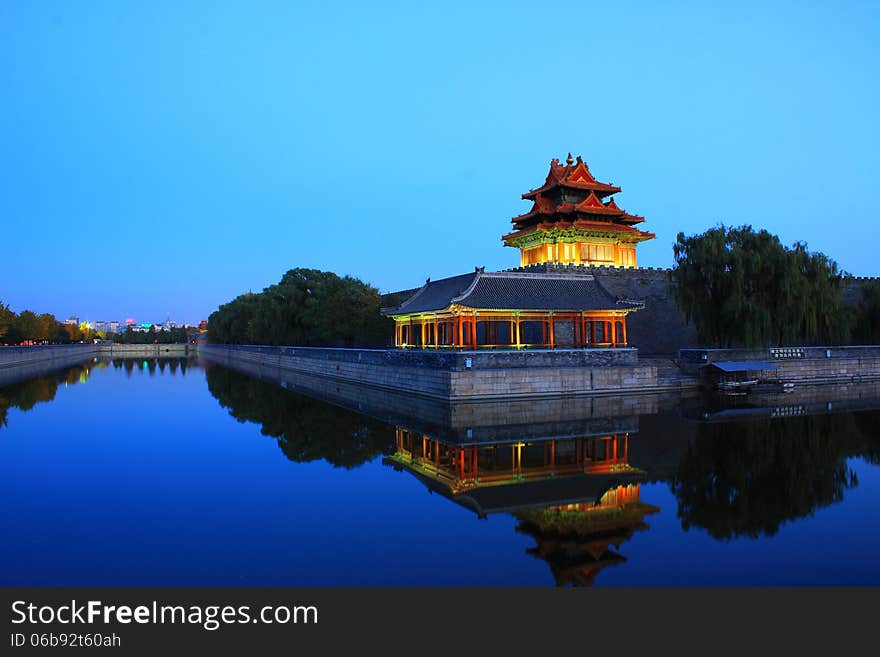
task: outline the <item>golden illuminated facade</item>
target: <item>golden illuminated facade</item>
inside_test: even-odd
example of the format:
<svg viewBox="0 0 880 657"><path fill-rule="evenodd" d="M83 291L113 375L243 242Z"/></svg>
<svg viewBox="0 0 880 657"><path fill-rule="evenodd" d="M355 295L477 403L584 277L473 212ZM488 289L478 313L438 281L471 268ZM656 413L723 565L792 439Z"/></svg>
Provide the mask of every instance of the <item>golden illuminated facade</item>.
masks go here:
<svg viewBox="0 0 880 657"><path fill-rule="evenodd" d="M543 263L628 267L637 267L636 248L638 243L656 237L653 233L642 231L633 226L644 221L644 217L630 214L618 207L612 195L620 191L619 187L597 181L581 158L573 159L570 153L564 166L556 159L552 160L547 178L542 186L523 194L522 198L534 202L528 213L513 218L514 231L501 237L505 245L520 249L520 265L524 267Z"/></svg>
<svg viewBox="0 0 880 657"><path fill-rule="evenodd" d="M395 321L395 346L399 348L446 349L506 348L511 349L542 348L627 347L626 315L645 306L641 300L623 298L609 292L589 269L569 265L597 265L636 266L636 244L655 236L632 227L645 219L622 211L609 196L621 189L595 180L580 156L576 161L569 155L566 166L553 159L545 185L522 196L535 202L531 211L513 219L515 231L503 237L505 245L521 249L521 269L486 273L482 267L470 273L434 281L430 281L398 305L381 310Z"/></svg>
<svg viewBox="0 0 880 657"><path fill-rule="evenodd" d="M478 269L473 273L434 281L430 281L403 303L393 308L384 308L382 312L395 320L395 346L399 348L450 349L504 348L509 349L543 348L623 347L627 345L626 316L644 306L641 301L618 298L605 289L593 275L585 271L557 273L544 273L513 271L488 272Z"/></svg>

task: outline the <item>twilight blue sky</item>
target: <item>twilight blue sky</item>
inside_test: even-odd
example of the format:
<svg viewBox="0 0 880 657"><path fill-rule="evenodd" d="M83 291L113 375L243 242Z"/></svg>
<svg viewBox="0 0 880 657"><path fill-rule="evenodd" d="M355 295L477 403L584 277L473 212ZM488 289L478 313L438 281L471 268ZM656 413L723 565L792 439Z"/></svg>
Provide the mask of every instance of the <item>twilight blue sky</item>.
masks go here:
<svg viewBox="0 0 880 657"><path fill-rule="evenodd" d="M89 318L197 321L237 294L276 282L287 268L306 266L355 275L387 292L485 265L490 270L518 265L517 252L499 244L512 216L529 209L519 194L542 183L551 158L582 153L597 178L619 185L618 205L648 218L644 227L658 236L638 249L641 266L670 266L676 232L697 233L719 222L765 227L789 243L799 239L828 254L854 275L876 275L879 148L877 121L880 20L879 3L754 3L556 2L130 2L35 2L0 3L0 272L0 298L13 307Z"/></svg>

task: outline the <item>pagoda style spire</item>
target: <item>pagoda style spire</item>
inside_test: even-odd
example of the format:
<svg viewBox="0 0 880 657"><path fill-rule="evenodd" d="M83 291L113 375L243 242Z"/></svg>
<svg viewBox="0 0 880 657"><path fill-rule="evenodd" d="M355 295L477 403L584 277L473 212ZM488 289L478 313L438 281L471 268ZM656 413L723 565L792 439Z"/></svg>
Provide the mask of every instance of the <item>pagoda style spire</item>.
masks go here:
<svg viewBox="0 0 880 657"><path fill-rule="evenodd" d="M502 237L505 245L521 249L521 266L541 263L594 264L636 267L635 247L638 242L654 238L655 234L635 229L633 225L644 221L643 217L627 213L618 206L613 198L603 199L621 191L619 187L598 181L580 155L575 158L569 153L564 167L557 158L552 159L549 172L543 185L524 194L522 198L533 202L532 208L527 212L512 219L514 231Z"/></svg>

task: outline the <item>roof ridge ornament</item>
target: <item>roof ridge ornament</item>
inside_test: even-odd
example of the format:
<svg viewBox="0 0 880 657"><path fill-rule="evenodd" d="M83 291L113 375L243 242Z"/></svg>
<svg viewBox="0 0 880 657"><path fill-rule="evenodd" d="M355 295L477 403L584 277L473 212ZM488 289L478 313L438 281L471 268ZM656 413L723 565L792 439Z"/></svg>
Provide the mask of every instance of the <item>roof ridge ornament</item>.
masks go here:
<svg viewBox="0 0 880 657"><path fill-rule="evenodd" d="M574 162L574 160L571 152L568 152L568 155L566 161L567 165L571 167ZM578 161L580 161L580 156L578 156Z"/></svg>

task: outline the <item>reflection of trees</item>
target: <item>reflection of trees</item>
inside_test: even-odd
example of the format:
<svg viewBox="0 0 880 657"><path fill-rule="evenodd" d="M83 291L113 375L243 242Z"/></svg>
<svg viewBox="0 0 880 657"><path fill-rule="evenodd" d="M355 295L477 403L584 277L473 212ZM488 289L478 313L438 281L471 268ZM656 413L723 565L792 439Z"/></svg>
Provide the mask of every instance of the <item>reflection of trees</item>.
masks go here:
<svg viewBox="0 0 880 657"><path fill-rule="evenodd" d="M678 514L685 529L694 526L705 528L714 538L773 536L786 521L811 515L814 510L841 501L845 490L858 484L855 474L847 465L846 458L857 456L877 457L877 413L796 417L757 421L701 425L697 438L688 448L671 483L672 489L678 500Z"/></svg>
<svg viewBox="0 0 880 657"><path fill-rule="evenodd" d="M130 377L136 369L147 370L152 377L155 374L157 367L161 373L165 373L167 367L171 375L176 375L179 369L181 375L185 375L190 360L186 357L133 358L129 357L127 358L114 358L110 361L115 369L124 369L126 375Z"/></svg>
<svg viewBox="0 0 880 657"><path fill-rule="evenodd" d="M241 422L253 422L261 425L262 434L276 438L282 451L291 461L302 462L323 459L337 467L353 468L377 457L394 452L394 430L389 425L341 408L291 392L274 383L260 381L243 374L223 368L208 366L206 370L209 391L232 416Z"/></svg>
<svg viewBox="0 0 880 657"><path fill-rule="evenodd" d="M0 388L0 427L7 425L7 417L9 408L16 408L25 412L32 410L39 403L51 401L55 398L59 384L74 384L85 381L95 364L91 362L71 367L49 374L37 377Z"/></svg>
<svg viewBox="0 0 880 657"><path fill-rule="evenodd" d="M71 385L85 382L94 368L102 369L111 365L116 369L123 368L130 376L135 367L145 366L153 373L157 365L162 372L166 366L173 375L179 367L180 373L185 373L188 362L186 358L166 358L152 359L149 363L143 359L117 358L110 361L87 362L0 388L0 427L6 426L8 410L13 407L23 411L29 411L38 403L52 401L55 397L59 384Z"/></svg>

